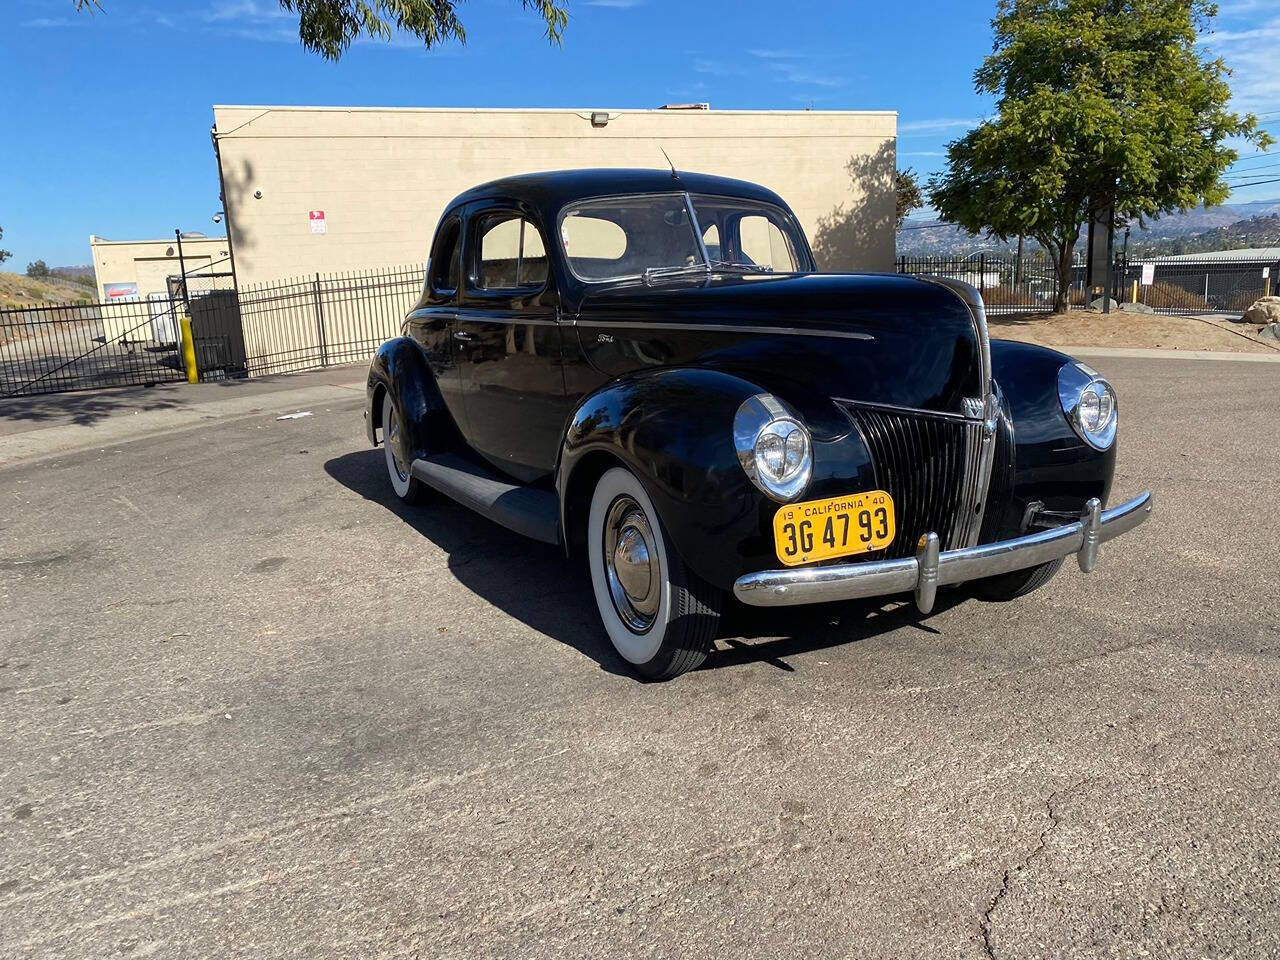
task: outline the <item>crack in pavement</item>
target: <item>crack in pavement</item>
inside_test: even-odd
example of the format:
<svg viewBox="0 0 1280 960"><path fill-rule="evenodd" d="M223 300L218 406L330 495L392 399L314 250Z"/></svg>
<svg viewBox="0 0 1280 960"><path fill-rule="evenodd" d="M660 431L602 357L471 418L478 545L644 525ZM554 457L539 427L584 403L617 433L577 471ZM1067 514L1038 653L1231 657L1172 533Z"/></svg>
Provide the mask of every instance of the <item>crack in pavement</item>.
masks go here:
<svg viewBox="0 0 1280 960"><path fill-rule="evenodd" d="M1048 823L1039 835L1037 845L1011 870L1006 868L1003 873L1001 885L983 913L980 922L983 949L986 957L996 960L991 938L992 926L992 917L996 909L1008 893L1013 875L1027 869L1031 864L1046 848L1050 834L1056 829L1060 822L1056 807L1059 797L1073 792L1086 782L1082 779L1064 790L1053 790L1045 800Z"/></svg>

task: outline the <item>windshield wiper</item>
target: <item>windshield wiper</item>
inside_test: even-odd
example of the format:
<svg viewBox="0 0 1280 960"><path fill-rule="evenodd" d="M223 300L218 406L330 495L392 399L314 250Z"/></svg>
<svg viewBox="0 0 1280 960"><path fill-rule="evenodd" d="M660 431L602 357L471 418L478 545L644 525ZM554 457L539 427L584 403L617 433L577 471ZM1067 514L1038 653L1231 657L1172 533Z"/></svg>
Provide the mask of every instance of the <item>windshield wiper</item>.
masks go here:
<svg viewBox="0 0 1280 960"><path fill-rule="evenodd" d="M704 274L710 272L709 266L703 262L676 266L646 268L641 277L646 282L659 278L671 276L679 276L691 273L700 273Z"/></svg>
<svg viewBox="0 0 1280 960"><path fill-rule="evenodd" d="M772 267L767 266L720 260L714 259L710 261L710 266L715 269L724 270L730 270L745 273L769 273L773 271Z"/></svg>

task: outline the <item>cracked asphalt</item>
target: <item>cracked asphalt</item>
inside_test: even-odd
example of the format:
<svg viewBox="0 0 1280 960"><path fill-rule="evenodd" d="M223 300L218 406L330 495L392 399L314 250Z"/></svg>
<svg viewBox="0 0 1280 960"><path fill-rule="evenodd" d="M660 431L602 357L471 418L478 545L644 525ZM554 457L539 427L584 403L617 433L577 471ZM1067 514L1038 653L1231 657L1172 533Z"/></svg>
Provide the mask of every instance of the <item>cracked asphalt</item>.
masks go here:
<svg viewBox="0 0 1280 960"><path fill-rule="evenodd" d="M1104 548L1098 572L1086 578L1071 564L1045 589L1015 604L985 605L948 593L928 620L898 602L731 614L709 667L662 685L636 683L605 648L584 574L550 549L518 539L446 502L411 510L392 501L378 453L364 447L358 393L310 403L311 417L277 422L291 395L284 389L255 409L146 436L0 467L0 949L4 958L947 957L1264 957L1280 955L1280 633L1279 392L1275 364L1109 358L1091 361L1118 385L1122 422L1116 497L1153 487L1157 510L1146 526Z"/></svg>

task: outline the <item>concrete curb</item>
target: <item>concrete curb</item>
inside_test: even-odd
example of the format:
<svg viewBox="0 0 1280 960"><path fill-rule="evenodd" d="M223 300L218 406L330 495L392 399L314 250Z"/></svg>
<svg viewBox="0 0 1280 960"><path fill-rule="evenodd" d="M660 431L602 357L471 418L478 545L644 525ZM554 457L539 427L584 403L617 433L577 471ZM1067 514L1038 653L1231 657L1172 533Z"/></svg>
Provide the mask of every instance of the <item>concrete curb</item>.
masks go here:
<svg viewBox="0 0 1280 960"><path fill-rule="evenodd" d="M1280 363L1280 350L1273 353L1239 353L1233 352L1178 350L1143 348L1112 348L1081 345L1077 346L1056 346L1052 348L1068 354L1087 356L1141 359L1254 362L1269 363Z"/></svg>
<svg viewBox="0 0 1280 960"><path fill-rule="evenodd" d="M217 421L298 411L334 401L364 397L365 382L329 384L259 393L196 403L166 409L138 410L106 417L93 424L32 425L31 429L0 437L0 468L20 464L26 464L97 447L105 447L207 425ZM357 423L352 432L360 432Z"/></svg>

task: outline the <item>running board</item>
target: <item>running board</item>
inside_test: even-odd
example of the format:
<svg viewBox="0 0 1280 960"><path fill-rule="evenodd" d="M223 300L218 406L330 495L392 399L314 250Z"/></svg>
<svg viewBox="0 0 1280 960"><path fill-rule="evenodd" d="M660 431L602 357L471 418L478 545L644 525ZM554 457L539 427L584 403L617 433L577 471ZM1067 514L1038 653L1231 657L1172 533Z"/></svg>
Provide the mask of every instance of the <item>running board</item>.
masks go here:
<svg viewBox="0 0 1280 960"><path fill-rule="evenodd" d="M436 490L494 522L519 534L553 545L559 545L559 504L555 494L547 490L513 483L501 477L495 472L455 454L446 453L414 460L411 467L412 476Z"/></svg>

